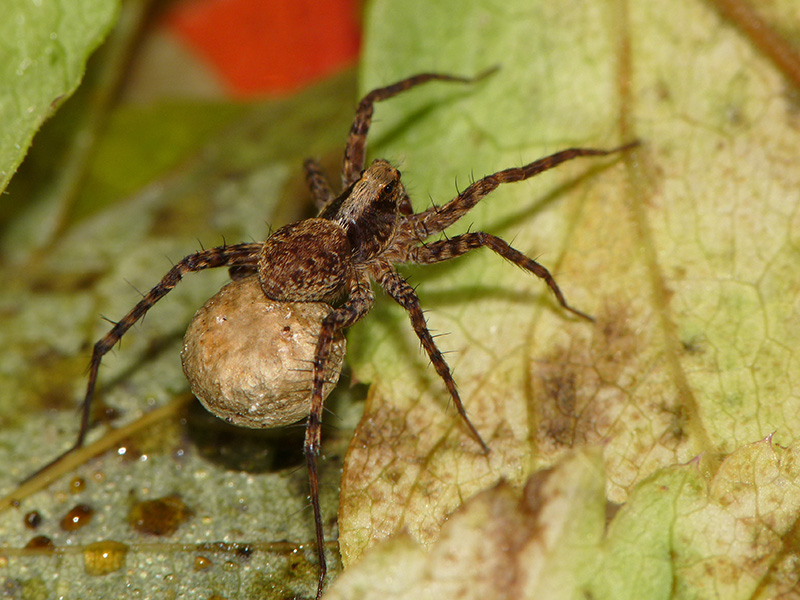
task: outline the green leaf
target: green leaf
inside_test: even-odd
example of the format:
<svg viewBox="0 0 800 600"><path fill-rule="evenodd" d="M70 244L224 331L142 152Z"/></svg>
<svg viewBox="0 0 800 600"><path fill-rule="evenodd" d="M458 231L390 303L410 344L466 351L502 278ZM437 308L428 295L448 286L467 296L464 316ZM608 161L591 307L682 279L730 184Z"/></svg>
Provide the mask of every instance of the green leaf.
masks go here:
<svg viewBox="0 0 800 600"><path fill-rule="evenodd" d="M99 45L113 24L119 9L119 0L76 0L64 3L47 0L36 2L29 0L5 0L0 27L0 119L3 125L0 135L0 192L4 189L25 155L34 135L41 125L65 99L74 92L82 78L88 57Z"/></svg>
<svg viewBox="0 0 800 600"><path fill-rule="evenodd" d="M700 479L711 482L724 457L770 435L777 445L793 447L800 434L800 339L797 175L791 167L798 143L797 113L782 74L739 32L703 3L519 2L373 2L368 13L362 91L424 70L473 75L497 64L501 70L472 87L433 83L377 107L371 152L399 164L417 210L445 202L473 179L571 146L612 147L636 138L642 145L623 157L574 161L527 182L503 186L478 205L448 235L469 229L497 234L550 269L570 304L595 316L595 325L577 320L560 308L545 285L485 249L437 267L407 267L433 331L449 334L436 340L453 370L470 419L492 450L484 457L450 405L445 386L430 367L404 312L387 300L351 332L349 352L356 378L374 383L345 466L340 514L340 542L345 564L358 571L361 555L368 564L371 547L404 531L416 542L434 548L450 515L468 499L504 480L518 486L578 447L601 446L608 500L622 504L645 482L700 456ZM620 580L591 597L656 597L671 593L669 572L685 566L664 553L664 537L642 537L637 551L662 556L650 594L639 594L641 579L619 567ZM750 597L753 585L728 586L724 569L715 564L710 581L682 574L679 597ZM682 555L711 556L700 521L685 519ZM663 532L674 525L674 512L643 512L640 529ZM772 536L770 524L753 505L738 518L754 520L748 539ZM782 560L778 543L753 549L752 558L767 566ZM759 571L777 589L789 589L797 579L768 569ZM797 519L794 486L786 490L787 520ZM750 577L746 560L729 564L737 581ZM722 521L719 540L735 537L736 520ZM478 566L465 560L454 572L468 574ZM711 489L702 489L699 501L714 502ZM783 524L778 539L791 533Z"/></svg>

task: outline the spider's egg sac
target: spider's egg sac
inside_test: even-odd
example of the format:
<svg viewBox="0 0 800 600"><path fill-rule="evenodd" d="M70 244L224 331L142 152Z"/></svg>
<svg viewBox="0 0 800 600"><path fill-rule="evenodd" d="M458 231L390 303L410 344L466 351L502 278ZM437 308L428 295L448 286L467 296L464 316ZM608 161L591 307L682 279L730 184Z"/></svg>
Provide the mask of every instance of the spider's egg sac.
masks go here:
<svg viewBox="0 0 800 600"><path fill-rule="evenodd" d="M196 313L186 332L181 357L184 371L193 392L207 410L230 423L251 428L265 428L293 423L307 416L310 410L313 359L322 321L333 308L322 302L275 302L265 297L257 277L252 276L227 284ZM338 380L344 360L346 341L342 333L338 332L330 351L323 390L323 399L329 394Z"/></svg>

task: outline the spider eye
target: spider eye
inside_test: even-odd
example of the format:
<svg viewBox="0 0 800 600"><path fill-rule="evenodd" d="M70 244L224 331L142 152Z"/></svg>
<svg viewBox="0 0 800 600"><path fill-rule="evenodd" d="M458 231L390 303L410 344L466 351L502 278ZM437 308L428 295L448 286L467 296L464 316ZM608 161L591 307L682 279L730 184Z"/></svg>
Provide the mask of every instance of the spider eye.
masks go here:
<svg viewBox="0 0 800 600"><path fill-rule="evenodd" d="M395 189L395 181L390 182L384 186L383 191L384 194L389 195L393 193Z"/></svg>

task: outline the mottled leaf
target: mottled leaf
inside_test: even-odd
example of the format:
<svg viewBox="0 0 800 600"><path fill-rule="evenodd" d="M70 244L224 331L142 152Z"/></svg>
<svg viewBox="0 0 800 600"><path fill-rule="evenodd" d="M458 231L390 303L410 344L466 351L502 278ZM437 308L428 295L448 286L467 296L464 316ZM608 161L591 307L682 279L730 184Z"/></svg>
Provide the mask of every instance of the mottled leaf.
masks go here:
<svg viewBox="0 0 800 600"><path fill-rule="evenodd" d="M800 365L796 351L800 339L798 171L792 166L800 143L795 96L786 80L747 38L705 3L492 2L430 4L375 2L368 15L369 44L365 51L362 91L415 72L433 70L470 75L499 64L498 73L472 86L433 84L377 108L373 154L397 162L418 209L445 202L474 178L572 146L610 147L638 138L642 145L622 157L574 161L531 181L505 186L480 203L449 235L469 229L498 234L551 270L570 304L596 317L593 325L562 311L544 284L485 249L442 266L404 269L418 291L430 325L453 370L469 416L492 450L484 456L453 410L446 390L423 353L403 311L387 301L377 305L371 322L353 328L349 353L357 378L374 383L346 463L340 517L340 542L345 564L354 564L373 545L399 534L433 548L450 514L466 500L504 480L517 487L576 448L601 447L607 499L622 504L645 482L699 457L699 502L714 502L712 480L726 456L770 435L775 444L792 447L800 433ZM738 558L705 576L682 575L681 597L749 597L757 588L739 583L751 565ZM719 521L719 540L739 539L740 520L751 519L746 539L773 538L776 534L753 505L736 519ZM704 557L734 549L709 548L707 524L686 518L682 552ZM633 568L604 597L658 597L637 593L638 572ZM781 558L781 545L752 546L750 559L766 565ZM669 512L644 515L641 530L658 531L675 525ZM793 523L795 486L788 486L784 518ZM776 539L785 543L792 528L784 522ZM664 539L641 538L661 553ZM676 571L680 565L668 562L658 568ZM800 15L782 3L797 25ZM464 564L465 576L480 567Z"/></svg>

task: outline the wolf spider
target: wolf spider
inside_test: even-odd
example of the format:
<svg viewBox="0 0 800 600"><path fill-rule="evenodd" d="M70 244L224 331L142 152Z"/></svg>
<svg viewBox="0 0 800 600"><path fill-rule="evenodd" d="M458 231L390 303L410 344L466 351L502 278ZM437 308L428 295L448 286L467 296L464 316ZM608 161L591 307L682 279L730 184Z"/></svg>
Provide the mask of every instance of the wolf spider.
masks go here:
<svg viewBox="0 0 800 600"><path fill-rule="evenodd" d="M501 184L522 181L576 157L608 155L631 147L635 143L608 150L577 148L566 149L523 166L503 170L475 181L448 203L415 213L398 170L385 160L377 159L365 168L366 139L375 104L429 81L471 83L485 77L486 73L473 78L426 72L371 91L359 102L346 144L342 171L343 191L335 195L316 161L308 159L304 164L307 184L320 209L318 216L281 227L264 242L234 244L203 250L182 258L141 301L94 345L79 432L75 445L53 462L83 445L89 425L91 404L102 358L141 317L188 273L225 266L233 272L256 271L264 296L276 302L338 302L323 320L315 350L312 370L310 411L307 418L304 448L309 476L319 568L317 599L321 595L326 569L317 466L320 447L325 369L335 334L359 321L373 306L372 280L409 313L411 324L436 371L444 383L466 429L485 454L490 450L468 417L447 364L428 329L416 292L394 268L397 263L433 264L454 258L484 246L545 281L563 308L584 319L593 320L588 315L568 305L560 289L547 269L494 235L477 231L426 243L427 238L443 232Z"/></svg>

